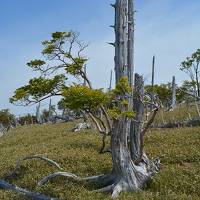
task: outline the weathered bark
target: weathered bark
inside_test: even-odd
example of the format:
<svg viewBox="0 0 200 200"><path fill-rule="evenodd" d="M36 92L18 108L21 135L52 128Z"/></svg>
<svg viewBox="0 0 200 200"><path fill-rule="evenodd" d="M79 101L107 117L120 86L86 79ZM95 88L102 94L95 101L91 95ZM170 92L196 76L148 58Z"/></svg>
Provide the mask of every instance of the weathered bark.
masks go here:
<svg viewBox="0 0 200 200"><path fill-rule="evenodd" d="M200 116L200 112L198 104L198 100L199 100L197 96L197 92L195 90L195 105L198 116L199 118Z"/></svg>
<svg viewBox="0 0 200 200"><path fill-rule="evenodd" d="M116 121L115 121L114 125L114 129L111 140L111 148L113 164L113 172L116 176L117 177L116 182L114 186L112 195L113 197L117 197L121 191L122 192L138 191L145 187L147 183L156 172L156 168L153 163L154 162L151 163L144 155L144 158L145 162L140 162L137 166L135 165L130 153L128 146L127 139L127 119L123 118Z"/></svg>
<svg viewBox="0 0 200 200"><path fill-rule="evenodd" d="M41 180L38 182L38 186L42 186L43 185L48 181L53 178L58 177L64 177L75 180L76 181L87 181L94 182L100 185L105 186L110 183L112 183L112 181L116 178L113 175L109 174L103 175L105 174L103 174L96 176L85 177L83 178L69 172L56 172L54 173L53 173L45 177Z"/></svg>
<svg viewBox="0 0 200 200"><path fill-rule="evenodd" d="M85 123L79 123L76 125L75 126L73 129L73 132L80 132L82 130L91 129L91 125L89 123L83 122Z"/></svg>
<svg viewBox="0 0 200 200"><path fill-rule="evenodd" d="M140 150L141 142L142 122L143 120L144 108L143 100L144 98L144 86L143 77L137 74L135 74L135 82L133 103L134 107L135 116L135 120L131 122L130 137L130 144L131 156L134 161L139 159L139 158L141 154Z"/></svg>
<svg viewBox="0 0 200 200"><path fill-rule="evenodd" d="M48 118L48 122L52 121L51 120L52 114L52 102L50 98L49 107Z"/></svg>
<svg viewBox="0 0 200 200"><path fill-rule="evenodd" d="M128 36L127 55L128 56L127 59L128 77L130 87L132 88L133 86L133 82L134 66L134 0L128 0Z"/></svg>
<svg viewBox="0 0 200 200"><path fill-rule="evenodd" d="M195 69L195 75L197 90L197 96L200 96L200 90L199 77L199 61Z"/></svg>
<svg viewBox="0 0 200 200"><path fill-rule="evenodd" d="M36 117L37 123L41 124L42 122L41 116L40 113L40 108L41 106L40 101L37 107L36 105Z"/></svg>
<svg viewBox="0 0 200 200"><path fill-rule="evenodd" d="M116 0L116 2L114 6L115 8L115 73L116 83L118 83L121 77L126 76L127 76L127 43L128 39L127 35L128 31L127 30L128 26L127 15L127 0Z"/></svg>
<svg viewBox="0 0 200 200"><path fill-rule="evenodd" d="M102 190L112 190L112 197L117 197L120 192L133 191L137 191L143 188L146 184L156 172L158 168L152 161L150 161L142 151L143 149L143 139L142 124L144 109L143 101L144 91L144 86L142 77L136 74L135 81L135 85L134 102L129 101L128 109L134 104L134 110L136 113L136 117L134 121L132 121L130 130L130 120L124 117L120 117L119 119L115 120L113 124L113 128L111 136L111 151L112 155L113 167L112 174L116 177L116 181L109 186ZM128 2L124 0L117 0L115 5L116 11L116 19L115 26L116 30L115 57L115 62L116 82L118 82L123 76L127 77L130 85L132 88L133 78L133 55L134 33L134 19L133 0L129 0ZM125 34L126 26L121 26L126 22L127 18L126 12L128 9L128 42L127 39L127 34ZM130 149L128 143L128 142L129 130L130 132ZM127 41L127 45L127 46L123 43L121 41ZM125 67L127 62L127 68L123 68L124 65ZM137 165L133 162L137 160ZM127 97L121 96L122 99ZM122 107L122 112L124 111ZM127 57L123 56L127 55Z"/></svg>

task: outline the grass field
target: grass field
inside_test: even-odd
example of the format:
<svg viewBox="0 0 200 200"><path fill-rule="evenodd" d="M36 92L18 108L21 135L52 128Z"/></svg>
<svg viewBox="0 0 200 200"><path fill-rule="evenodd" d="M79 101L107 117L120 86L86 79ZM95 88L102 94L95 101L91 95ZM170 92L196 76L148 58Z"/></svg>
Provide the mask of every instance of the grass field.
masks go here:
<svg viewBox="0 0 200 200"><path fill-rule="evenodd" d="M111 162L110 155L100 155L98 152L100 145L100 139L99 135L88 131L77 134L70 132L74 125L72 122L67 124L45 125L24 126L11 131L6 135L0 138L0 177L2 177L14 168L16 160L20 157L30 154L43 154L56 161L66 170L81 176L95 175L109 172L111 169ZM122 194L118 200L134 200L138 199L151 200L193 200L200 199L200 128L181 128L179 129L153 129L149 131L145 139L145 147L146 151L150 157L160 156L162 163L162 167L161 171L147 188L143 192ZM65 200L98 200L111 199L110 194L92 193L91 190L96 189L96 186L83 183L78 183L62 178L57 178L48 183L40 188L36 186L37 181L52 172L58 171L55 167L50 166L46 162L38 160L24 161L23 166L16 177L8 180L10 182L26 188L32 191L38 191L45 194ZM22 200L26 199L21 195L8 191L0 190L0 200Z"/></svg>
<svg viewBox="0 0 200 200"><path fill-rule="evenodd" d="M172 111L160 110L157 115L154 122L156 124L162 124L163 122L166 123L171 123L179 121L184 121L189 119L190 118L197 118L198 116L198 114L195 105L185 106L187 105L181 105L183 106L179 106Z"/></svg>

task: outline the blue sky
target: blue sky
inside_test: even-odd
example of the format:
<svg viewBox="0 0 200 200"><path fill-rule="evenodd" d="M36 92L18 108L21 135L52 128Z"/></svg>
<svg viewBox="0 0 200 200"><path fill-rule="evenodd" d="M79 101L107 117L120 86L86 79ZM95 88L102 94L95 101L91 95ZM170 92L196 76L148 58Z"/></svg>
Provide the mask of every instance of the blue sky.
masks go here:
<svg viewBox="0 0 200 200"><path fill-rule="evenodd" d="M0 68L1 72L0 93L0 109L9 108L16 114L24 114L28 112L34 112L34 107L17 107L9 104L8 99L16 88L26 84L29 79L36 75L26 67L26 63L31 59L36 58L40 58L41 47L41 41L48 39L51 32L74 30L80 32L80 37L85 41L91 43L86 53L89 58L88 71L90 77L95 87L108 87L109 77L110 71L113 67L113 63L114 49L106 43L114 41L114 34L109 25L113 24L114 18L114 10L108 5L115 0L21 0L0 0ZM137 13L136 14L135 71L144 75L146 83L150 82L151 64L152 56L156 54L156 83L171 81L173 75L175 75L179 84L187 77L179 69L180 62L200 47L200 28L199 24L200 18L200 0L194 0L190 1L186 0L135 0ZM44 102L43 106L47 105Z"/></svg>

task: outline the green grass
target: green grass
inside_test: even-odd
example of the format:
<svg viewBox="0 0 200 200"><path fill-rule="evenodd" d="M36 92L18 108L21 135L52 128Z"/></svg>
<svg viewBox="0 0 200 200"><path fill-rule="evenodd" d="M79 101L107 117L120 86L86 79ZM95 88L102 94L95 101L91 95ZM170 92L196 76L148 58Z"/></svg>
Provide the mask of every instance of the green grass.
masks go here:
<svg viewBox="0 0 200 200"><path fill-rule="evenodd" d="M109 172L112 166L110 155L100 155L98 152L100 145L100 135L87 131L78 134L70 132L74 125L72 122L67 124L26 126L17 128L1 138L0 139L0 177L2 177L14 168L16 160L20 157L30 154L43 154L56 161L66 170L81 176L96 175ZM149 186L143 192L122 194L118 200L134 200L138 199L151 200L191 200L200 199L200 128L182 128L178 129L154 129L150 130L145 139L145 147L146 151L150 157L160 156L162 163L162 169ZM38 160L33 160L24 162L22 167L15 178L9 179L10 182L26 188L32 191L36 191L65 200L110 200L110 194L92 193L90 190L97 189L94 185L90 185L60 178L53 179L52 181L41 187L36 186L37 181L52 172L58 171L55 167L49 166L46 162ZM0 190L0 200L25 200L24 196L8 191Z"/></svg>

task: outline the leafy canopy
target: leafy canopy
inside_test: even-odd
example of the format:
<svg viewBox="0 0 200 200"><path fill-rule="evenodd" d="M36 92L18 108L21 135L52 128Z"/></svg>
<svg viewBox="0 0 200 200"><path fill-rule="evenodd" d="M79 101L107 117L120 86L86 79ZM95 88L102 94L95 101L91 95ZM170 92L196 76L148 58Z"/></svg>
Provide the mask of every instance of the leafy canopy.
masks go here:
<svg viewBox="0 0 200 200"><path fill-rule="evenodd" d="M63 95L62 103L64 106L73 110L77 110L94 111L97 109L102 105L104 105L108 103L108 95L105 93L104 93L102 89L92 89L86 86L75 84L71 86L62 90L62 97Z"/></svg>
<svg viewBox="0 0 200 200"><path fill-rule="evenodd" d="M191 56L186 58L186 60L181 63L180 70L184 72L189 76L190 80L193 85L193 88L196 92L197 90L197 95L200 96L200 81L199 83L200 75L200 71L199 67L200 61L200 49L196 49L198 50L191 55Z"/></svg>
<svg viewBox="0 0 200 200"><path fill-rule="evenodd" d="M39 77L31 79L28 84L17 89L14 94L10 99L10 103L16 104L27 105L32 103L36 103L52 96L60 96L61 100L59 104L63 107L78 111L91 112L93 113L103 106L109 110L110 116L116 118L122 116L131 118L134 116L133 112L128 110L128 100L125 96L131 92L127 77L122 77L114 90L110 92L104 92L103 89L93 89L85 71L85 66L88 59L82 54L87 45L78 39L78 34L71 31L69 32L58 32L52 33L51 38L42 42L43 47L42 54L45 58L43 60L39 59L32 60L26 65L33 70L40 73ZM76 78L79 82L71 84L67 83L70 77ZM80 84L80 80L86 82L86 85Z"/></svg>
<svg viewBox="0 0 200 200"><path fill-rule="evenodd" d="M51 34L51 39L46 41L42 42L43 47L42 54L45 58L44 60L38 59L32 60L26 64L34 71L41 73L39 77L31 79L28 84L24 86L19 88L15 91L13 96L10 98L10 102L14 104L27 105L32 103L36 103L46 98L53 96L62 95L61 91L66 87L66 82L70 76L78 78L87 79L88 86L90 84L89 80L88 80L84 71L84 66L87 60L84 56L81 55L82 51L88 46L78 40L78 34L71 31L69 32L56 32Z"/></svg>
<svg viewBox="0 0 200 200"><path fill-rule="evenodd" d="M15 116L14 115L10 113L9 109L3 109L1 110L0 111L0 122L2 125L7 126L13 121L14 121Z"/></svg>

